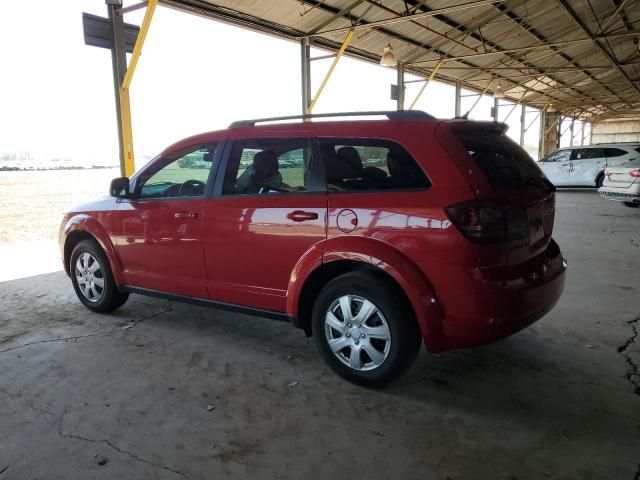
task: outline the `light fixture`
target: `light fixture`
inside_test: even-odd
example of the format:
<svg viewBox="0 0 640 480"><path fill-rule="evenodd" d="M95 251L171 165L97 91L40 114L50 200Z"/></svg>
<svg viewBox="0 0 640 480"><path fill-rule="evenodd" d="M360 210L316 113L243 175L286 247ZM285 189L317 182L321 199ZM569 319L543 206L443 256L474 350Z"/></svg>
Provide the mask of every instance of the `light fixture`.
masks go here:
<svg viewBox="0 0 640 480"><path fill-rule="evenodd" d="M380 65L390 67L395 67L397 64L397 60L394 54L390 42L384 49L383 53L380 59Z"/></svg>
<svg viewBox="0 0 640 480"><path fill-rule="evenodd" d="M494 97L497 98L503 98L504 96L504 91L501 84L498 84L495 89L494 93Z"/></svg>
<svg viewBox="0 0 640 480"><path fill-rule="evenodd" d="M547 112L554 113L552 112L556 112L556 109L553 103L549 103L548 107L547 108Z"/></svg>

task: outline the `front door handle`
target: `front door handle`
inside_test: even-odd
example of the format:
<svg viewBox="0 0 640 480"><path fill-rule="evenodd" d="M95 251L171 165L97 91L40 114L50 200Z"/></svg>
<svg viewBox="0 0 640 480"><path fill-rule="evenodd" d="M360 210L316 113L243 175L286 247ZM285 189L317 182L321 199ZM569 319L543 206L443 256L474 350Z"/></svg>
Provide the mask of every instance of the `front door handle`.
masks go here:
<svg viewBox="0 0 640 480"><path fill-rule="evenodd" d="M310 220L314 220L318 219L318 214L314 212L310 212L299 210L291 212L287 215L287 218L296 222L301 222Z"/></svg>
<svg viewBox="0 0 640 480"><path fill-rule="evenodd" d="M177 212L174 214L174 218L179 219L194 219L198 217L198 213L196 212L188 212L185 211L181 212Z"/></svg>

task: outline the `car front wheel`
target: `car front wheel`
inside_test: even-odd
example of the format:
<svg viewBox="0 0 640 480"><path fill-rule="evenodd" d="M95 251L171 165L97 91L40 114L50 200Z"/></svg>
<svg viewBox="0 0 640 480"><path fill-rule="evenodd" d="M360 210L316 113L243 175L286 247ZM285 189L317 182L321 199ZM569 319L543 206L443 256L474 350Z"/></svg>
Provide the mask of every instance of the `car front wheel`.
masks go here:
<svg viewBox="0 0 640 480"><path fill-rule="evenodd" d="M94 240L83 240L76 245L72 252L70 260L70 274L73 286L77 296L84 306L95 312L103 313L112 311L124 304L128 298L128 294L120 292L115 284L108 260L99 245Z"/></svg>
<svg viewBox="0 0 640 480"><path fill-rule="evenodd" d="M314 305L312 320L315 340L321 354L328 365L343 378L355 383L372 386L381 386L394 380L410 367L417 355L421 344L421 336L412 310L403 295L395 285L373 272L351 272L338 277L327 284L320 293Z"/></svg>

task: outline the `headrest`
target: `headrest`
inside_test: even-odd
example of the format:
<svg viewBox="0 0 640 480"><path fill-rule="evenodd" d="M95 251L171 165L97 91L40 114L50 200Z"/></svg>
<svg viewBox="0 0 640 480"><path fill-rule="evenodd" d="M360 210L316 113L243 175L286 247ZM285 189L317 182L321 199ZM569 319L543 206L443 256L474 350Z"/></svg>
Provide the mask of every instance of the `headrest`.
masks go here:
<svg viewBox="0 0 640 480"><path fill-rule="evenodd" d="M363 168L363 164L357 151L354 147L349 146L341 147L335 154L332 147L327 153L325 165L328 183L337 183L343 180L356 179L361 177Z"/></svg>
<svg viewBox="0 0 640 480"><path fill-rule="evenodd" d="M267 176L275 175L278 171L278 164L277 155L273 152L268 150L264 150L255 154L253 160L253 167L254 171Z"/></svg>

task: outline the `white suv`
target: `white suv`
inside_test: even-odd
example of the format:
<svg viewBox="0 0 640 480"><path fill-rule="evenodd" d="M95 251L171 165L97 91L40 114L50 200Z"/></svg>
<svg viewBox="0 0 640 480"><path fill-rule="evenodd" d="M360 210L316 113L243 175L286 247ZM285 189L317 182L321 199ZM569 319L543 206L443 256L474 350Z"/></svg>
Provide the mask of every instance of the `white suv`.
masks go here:
<svg viewBox="0 0 640 480"><path fill-rule="evenodd" d="M571 147L559 149L540 160L538 164L551 182L556 186L602 186L605 167L620 165L640 157L640 143L614 144L599 144L588 146Z"/></svg>

